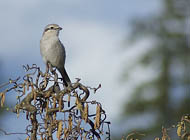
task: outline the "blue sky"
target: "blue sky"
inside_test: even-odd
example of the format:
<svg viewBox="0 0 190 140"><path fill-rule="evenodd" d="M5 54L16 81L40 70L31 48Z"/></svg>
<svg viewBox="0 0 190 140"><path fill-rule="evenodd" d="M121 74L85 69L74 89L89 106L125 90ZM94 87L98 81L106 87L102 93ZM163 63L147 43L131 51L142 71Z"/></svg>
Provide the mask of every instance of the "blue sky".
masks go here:
<svg viewBox="0 0 190 140"><path fill-rule="evenodd" d="M156 0L120 0L116 1L104 0L97 0L93 1L87 0L40 0L42 1L36 0L31 1L20 0L14 1L8 0L0 2L0 17L1 21L0 25L0 59L3 65L2 65L3 74L5 79L18 77L23 73L22 64L36 64L45 70L45 66L41 58L39 48L39 43L44 27L50 23L58 23L63 29L60 34L60 39L63 43L66 49L67 54L66 67L72 81L76 78L81 78L83 83L90 86L95 87L101 82L102 87L97 94L91 96L92 98L102 103L104 108L107 112L109 120L113 121L118 119L118 115L122 110L122 104L126 101L129 95L125 93L127 87L130 91L130 84L128 86L121 85L119 79L125 63L127 59L132 64L135 55L138 55L137 49L131 49L127 52L123 52L122 47L124 46L123 41L127 38L127 34L130 28L128 24L131 19L156 13L160 11L161 5L160 1ZM11 115L4 118L7 131L13 131L15 127L19 131L24 129L25 122L21 123L22 119L17 120L15 115ZM138 48L138 52L143 52L150 44L150 40L143 40L131 47L132 48ZM10 137L5 136L0 139L5 140L11 139L11 135ZM10 128L7 122L14 124L16 125ZM140 79L146 78L139 75L135 75Z"/></svg>

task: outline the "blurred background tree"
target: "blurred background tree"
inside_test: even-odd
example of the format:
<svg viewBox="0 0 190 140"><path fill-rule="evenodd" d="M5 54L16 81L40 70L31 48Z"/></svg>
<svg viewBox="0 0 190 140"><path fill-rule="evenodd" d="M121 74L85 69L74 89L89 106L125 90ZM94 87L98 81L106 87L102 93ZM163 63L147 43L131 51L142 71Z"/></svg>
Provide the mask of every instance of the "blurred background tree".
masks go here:
<svg viewBox="0 0 190 140"><path fill-rule="evenodd" d="M126 134L134 130L140 131L146 134L146 136L157 136L161 135L161 130L162 126L169 127L174 124L177 124L183 114L190 113L189 107L190 105L190 44L189 42L190 38L189 34L190 30L188 27L190 24L189 20L190 16L190 1L186 0L162 0L163 6L162 10L159 14L142 18L134 19L131 25L132 29L130 33L130 41L135 42L145 37L153 41L152 46L139 60L138 62L134 63L131 70L128 66L125 70L123 75L126 80L131 80L125 75L130 75L130 72L134 71L136 66L140 66L145 69L150 67L154 69L155 75L151 80L140 84L134 89L130 99L125 105L124 111L124 115L129 119L134 119L137 117L142 116L142 123L144 118L141 114L148 114L151 116L150 123L146 124L146 127L139 128L137 124L136 129L130 129Z"/></svg>

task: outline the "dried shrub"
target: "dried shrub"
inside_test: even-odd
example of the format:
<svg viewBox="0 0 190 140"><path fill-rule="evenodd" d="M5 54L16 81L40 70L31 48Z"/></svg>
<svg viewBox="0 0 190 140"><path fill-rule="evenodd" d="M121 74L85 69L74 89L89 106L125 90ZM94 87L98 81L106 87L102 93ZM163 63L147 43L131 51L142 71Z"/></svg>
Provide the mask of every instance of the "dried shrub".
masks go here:
<svg viewBox="0 0 190 140"><path fill-rule="evenodd" d="M5 135L16 134L26 134L26 140L36 140L40 138L42 140L51 140L56 139L61 140L65 139L66 140L74 139L72 140L82 139L86 140L87 139L110 139L110 122L106 121L106 114L102 107L100 103L96 101L92 101L88 100L92 90L94 93L102 86L100 85L96 88L92 88L84 85L80 83L80 79L77 79L75 83L70 86L62 88L63 86L61 79L59 79L55 69L53 69L50 73L48 68L44 74L35 64L31 66L24 66L26 73L21 80L20 77L14 80L10 79L8 83L1 85L0 88L2 88L9 85L9 88L4 91L0 94L1 104L1 108L4 104L5 100L5 95L14 90L17 95L17 103L14 109L8 109L15 113L16 113L18 117L22 110L26 115L26 119L30 120L30 124L26 128L26 132L22 133L8 133L4 130L0 129ZM97 108L95 113L90 114L89 111L94 106ZM90 111L93 112L93 110Z"/></svg>

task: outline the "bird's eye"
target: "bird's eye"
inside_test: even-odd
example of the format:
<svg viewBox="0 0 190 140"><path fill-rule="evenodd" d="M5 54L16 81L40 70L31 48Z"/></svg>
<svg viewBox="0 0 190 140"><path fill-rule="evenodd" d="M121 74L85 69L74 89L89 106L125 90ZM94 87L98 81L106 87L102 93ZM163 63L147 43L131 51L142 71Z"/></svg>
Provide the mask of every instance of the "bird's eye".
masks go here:
<svg viewBox="0 0 190 140"><path fill-rule="evenodd" d="M54 29L54 27L50 27L50 29Z"/></svg>

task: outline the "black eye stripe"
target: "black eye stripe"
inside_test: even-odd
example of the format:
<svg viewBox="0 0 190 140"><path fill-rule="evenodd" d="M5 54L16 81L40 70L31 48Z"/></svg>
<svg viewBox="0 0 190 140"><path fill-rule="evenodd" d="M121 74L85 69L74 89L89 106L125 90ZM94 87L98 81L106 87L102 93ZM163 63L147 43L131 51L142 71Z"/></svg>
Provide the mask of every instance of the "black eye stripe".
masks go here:
<svg viewBox="0 0 190 140"><path fill-rule="evenodd" d="M49 30L57 30L53 27L48 27L50 28L46 28L45 31L46 32Z"/></svg>

